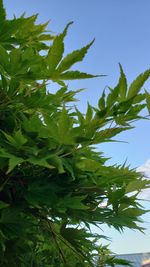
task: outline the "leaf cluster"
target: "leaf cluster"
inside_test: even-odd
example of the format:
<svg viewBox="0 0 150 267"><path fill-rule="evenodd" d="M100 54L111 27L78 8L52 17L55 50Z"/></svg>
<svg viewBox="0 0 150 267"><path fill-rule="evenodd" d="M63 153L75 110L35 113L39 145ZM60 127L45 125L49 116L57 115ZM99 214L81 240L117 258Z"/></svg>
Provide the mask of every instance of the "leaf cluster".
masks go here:
<svg viewBox="0 0 150 267"><path fill-rule="evenodd" d="M47 23L38 25L34 22L38 16L25 17L25 15L8 21L1 0L0 3L0 150L0 256L1 260L0 266L24 267L31 266L44 267L57 266L94 266L94 254L96 250L99 254L98 240L107 237L100 235L95 235L89 230L92 224L97 226L105 223L121 231L126 227L142 231L144 229L137 223L141 222L140 216L146 212L138 201L138 192L150 186L150 182L139 173L124 164L120 165L108 166L102 152L97 152L94 145L112 141L113 137L124 131L131 129L133 120L142 119L141 112L146 107L150 110L149 92L141 93L142 86L150 74L150 69L138 76L128 89L126 77L120 64L120 80L115 88L109 88L108 94L104 91L98 102L98 107L93 107L88 103L86 114L82 114L76 106L72 106L76 99L76 95L80 90L70 91L64 80L92 78L97 76L69 69L76 63L82 61L93 41L84 47L71 53L64 57L64 40L71 22L66 26L62 33L55 36L48 34L46 29ZM49 91L49 82L57 82L61 88L54 94ZM115 258L104 262L114 267Z"/></svg>

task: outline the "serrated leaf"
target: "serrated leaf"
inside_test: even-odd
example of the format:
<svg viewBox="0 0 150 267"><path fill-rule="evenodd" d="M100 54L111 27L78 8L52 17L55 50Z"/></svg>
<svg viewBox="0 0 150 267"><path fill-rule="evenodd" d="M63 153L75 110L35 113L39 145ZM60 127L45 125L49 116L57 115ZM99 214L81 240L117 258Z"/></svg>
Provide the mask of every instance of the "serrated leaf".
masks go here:
<svg viewBox="0 0 150 267"><path fill-rule="evenodd" d="M128 193L136 191L142 191L140 190L145 189L149 187L150 186L150 182L148 180L144 179L142 181L142 179L140 180L134 180L130 182L129 183L126 188L126 193Z"/></svg>
<svg viewBox="0 0 150 267"><path fill-rule="evenodd" d="M65 169L70 173L72 178L73 178L74 181L75 179L75 175L74 170L72 164L71 160L70 162L69 159L62 158L62 162L64 166Z"/></svg>
<svg viewBox="0 0 150 267"><path fill-rule="evenodd" d="M118 84L114 89L110 88L109 87L110 92L107 97L107 102L106 100L107 106L112 106L113 106L113 105L118 99L119 89Z"/></svg>
<svg viewBox="0 0 150 267"><path fill-rule="evenodd" d="M69 23L68 23L63 32L64 33L62 33L55 38L52 45L49 50L47 58L49 68L49 72L53 72L54 71L61 60L63 56L64 50L64 42L63 42L65 35L66 37L68 27L73 23L71 22Z"/></svg>
<svg viewBox="0 0 150 267"><path fill-rule="evenodd" d="M59 140L60 144L73 144L74 142L73 137L70 131L70 130L72 127L72 121L67 111L68 110L63 109L61 113L60 114L58 122L58 132Z"/></svg>
<svg viewBox="0 0 150 267"><path fill-rule="evenodd" d="M138 208L128 208L122 211L122 213L123 215L129 217L134 217L132 218L138 217L150 211Z"/></svg>
<svg viewBox="0 0 150 267"><path fill-rule="evenodd" d="M35 165L36 165L47 168L51 169L56 168L54 166L49 164L47 161L47 157L44 158L30 157L27 161L32 164Z"/></svg>
<svg viewBox="0 0 150 267"><path fill-rule="evenodd" d="M98 171L101 167L101 164L96 161L92 159L84 158L86 159L80 160L80 161L76 163L76 167L83 171L87 171L94 172Z"/></svg>
<svg viewBox="0 0 150 267"><path fill-rule="evenodd" d="M11 172L15 167L25 161L23 160L25 159L17 157L13 155L12 156L9 160L7 174Z"/></svg>
<svg viewBox="0 0 150 267"><path fill-rule="evenodd" d="M8 159L8 169L6 173L8 174L9 173L19 164L20 164L25 161L24 160L24 159L20 157L18 157L8 152L1 148L0 151L0 156L1 158L5 158Z"/></svg>
<svg viewBox="0 0 150 267"><path fill-rule="evenodd" d="M145 90L146 99L147 107L147 108L150 114L150 94Z"/></svg>
<svg viewBox="0 0 150 267"><path fill-rule="evenodd" d="M144 99L145 101L145 94L138 94L135 98L134 97L133 104L136 104L142 102Z"/></svg>
<svg viewBox="0 0 150 267"><path fill-rule="evenodd" d="M96 132L95 136L94 137L93 143L97 142L95 143L105 142L105 141L110 139L115 136L124 131L131 129L133 127L113 127L115 128L110 128Z"/></svg>
<svg viewBox="0 0 150 267"><path fill-rule="evenodd" d="M17 73L21 68L21 61L22 51L19 49L15 49L14 47L10 53L9 58L10 56L10 74L13 75ZM16 66L15 68L13 67Z"/></svg>
<svg viewBox="0 0 150 267"><path fill-rule="evenodd" d="M26 143L27 141L27 140L22 133L21 130L17 130L19 131L15 132L14 137L15 140L17 145L19 146L17 147L20 147Z"/></svg>
<svg viewBox="0 0 150 267"><path fill-rule="evenodd" d="M92 107L88 102L88 106L85 119L87 123L91 121L93 115L93 111Z"/></svg>
<svg viewBox="0 0 150 267"><path fill-rule="evenodd" d="M104 90L101 97L100 98L98 102L98 106L100 110L106 109L105 108L105 90Z"/></svg>
<svg viewBox="0 0 150 267"><path fill-rule="evenodd" d="M16 132L13 134L13 136L10 135L5 132L3 132L3 133L8 141L9 141L10 144L16 148L19 149L27 142L27 140L23 135L20 130Z"/></svg>
<svg viewBox="0 0 150 267"><path fill-rule="evenodd" d="M93 78L102 76L104 75L93 75L85 73L78 71L69 71L65 72L59 75L58 73L55 78L55 75L53 79L53 76L52 79L68 80L72 80L81 79Z"/></svg>
<svg viewBox="0 0 150 267"><path fill-rule="evenodd" d="M150 75L150 71L148 68L148 70L138 76L131 84L129 88L128 94L127 97L128 99L136 96L139 92L146 81L149 77Z"/></svg>
<svg viewBox="0 0 150 267"><path fill-rule="evenodd" d="M93 44L94 40L93 41L88 44L88 45L84 47L79 50L76 50L66 56L61 62L57 69L57 71L61 73L61 72L65 72L64 71L69 69L72 65L78 62L82 61L85 56L85 55L92 44Z"/></svg>
<svg viewBox="0 0 150 267"><path fill-rule="evenodd" d="M126 77L123 71L121 64L119 64L120 70L120 77L118 85L119 91L120 101L124 101L126 98L127 86L127 82Z"/></svg>
<svg viewBox="0 0 150 267"><path fill-rule="evenodd" d="M62 163L61 157L60 159L57 155L52 155L54 156L50 156L48 159L48 162L53 166L56 168L57 168L58 172L59 174L60 172L60 174L65 172L63 165L63 161Z"/></svg>

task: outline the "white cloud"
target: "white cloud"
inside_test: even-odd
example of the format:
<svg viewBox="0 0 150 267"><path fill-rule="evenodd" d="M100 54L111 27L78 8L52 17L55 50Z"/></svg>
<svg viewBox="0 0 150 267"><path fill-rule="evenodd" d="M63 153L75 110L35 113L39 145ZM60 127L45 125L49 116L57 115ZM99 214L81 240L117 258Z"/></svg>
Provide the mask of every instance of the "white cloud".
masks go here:
<svg viewBox="0 0 150 267"><path fill-rule="evenodd" d="M148 159L144 164L137 168L138 173L139 172L142 172L145 177L150 179L150 159ZM150 200L150 189L146 189L144 190L140 193L139 197L146 200Z"/></svg>
<svg viewBox="0 0 150 267"><path fill-rule="evenodd" d="M142 172L146 177L150 178L150 159L148 159L144 164L137 168L137 171Z"/></svg>

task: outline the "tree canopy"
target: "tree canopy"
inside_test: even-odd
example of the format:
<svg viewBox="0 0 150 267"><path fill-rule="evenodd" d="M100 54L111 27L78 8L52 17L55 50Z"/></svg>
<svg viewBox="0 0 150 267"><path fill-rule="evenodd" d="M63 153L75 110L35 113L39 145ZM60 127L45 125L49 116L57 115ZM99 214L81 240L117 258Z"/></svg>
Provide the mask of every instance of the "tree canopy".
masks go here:
<svg viewBox="0 0 150 267"><path fill-rule="evenodd" d="M88 104L84 115L76 106L76 94L81 90L70 90L65 81L98 77L102 75L93 75L71 69L74 64L83 60L93 41L82 48L71 53L64 57L64 40L72 21L68 24L60 34L53 36L46 30L48 23L36 24L37 14L26 18L24 14L18 18L8 20L1 0L0 5L0 177L0 266L10 267L40 267L65 266L77 267L103 266L107 264L114 267L118 259L107 255L108 251L107 247L100 246L101 239L106 238L105 234L93 234L90 229L91 225L99 226L106 224L115 228L119 231L123 231L125 227L141 231L145 230L140 226L141 216L147 211L139 204L138 195L142 190L150 186L150 182L140 173L125 164L109 166L102 151L97 151L96 146L101 143L113 141L113 137L124 131L132 130L134 121L143 118L142 110L150 112L150 95L147 91L143 91L142 87L150 75L150 69L141 74L128 87L126 77L120 64L120 78L115 88L109 88L103 91L96 108ZM56 93L51 93L49 86L50 81L56 83L60 86ZM125 261L118 260L118 263L127 265Z"/></svg>

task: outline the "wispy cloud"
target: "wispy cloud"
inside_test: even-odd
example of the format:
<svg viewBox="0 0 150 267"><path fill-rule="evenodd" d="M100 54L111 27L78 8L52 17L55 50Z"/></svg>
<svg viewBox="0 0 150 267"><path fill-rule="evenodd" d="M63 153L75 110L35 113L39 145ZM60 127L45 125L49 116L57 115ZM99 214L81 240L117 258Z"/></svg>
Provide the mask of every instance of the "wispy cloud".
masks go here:
<svg viewBox="0 0 150 267"><path fill-rule="evenodd" d="M150 159L148 159L144 164L137 168L137 171L143 173L143 174L145 177L150 179ZM139 197L146 200L150 200L150 189L146 189L144 190L140 193Z"/></svg>

